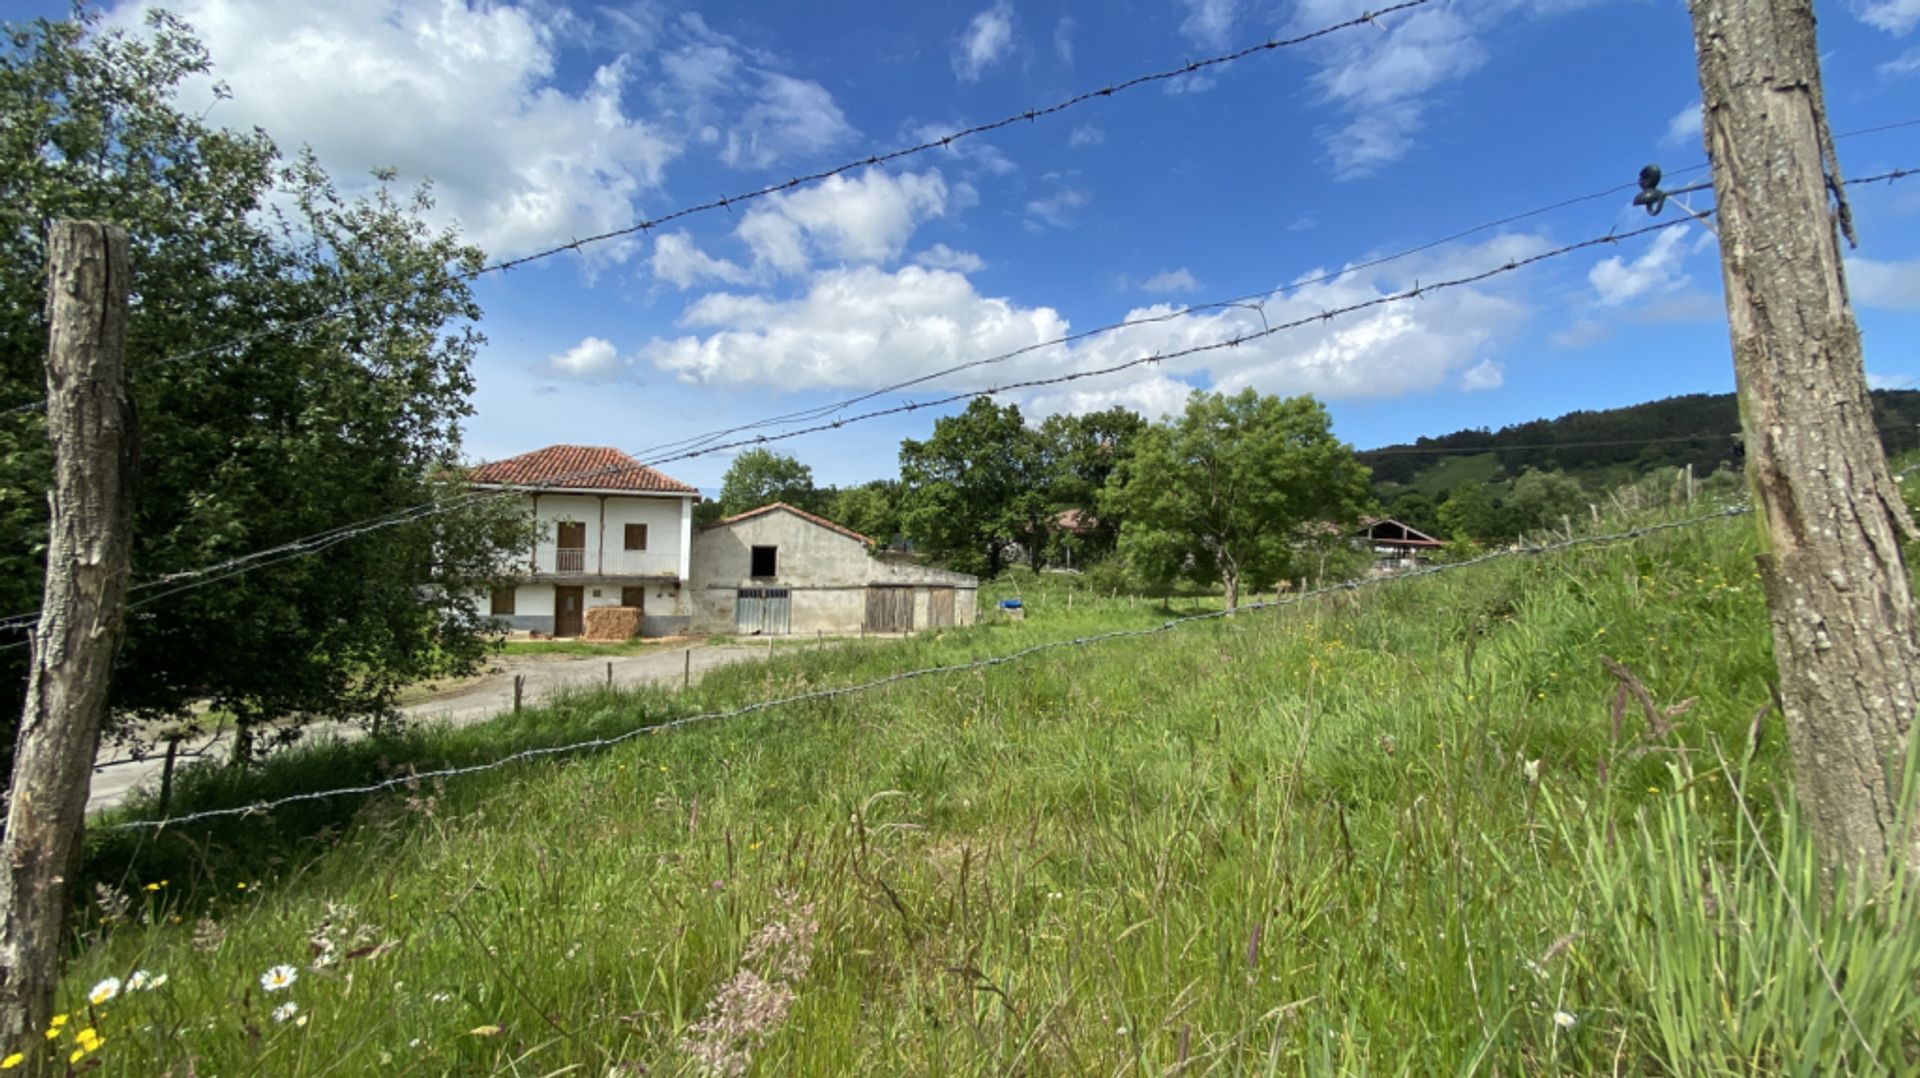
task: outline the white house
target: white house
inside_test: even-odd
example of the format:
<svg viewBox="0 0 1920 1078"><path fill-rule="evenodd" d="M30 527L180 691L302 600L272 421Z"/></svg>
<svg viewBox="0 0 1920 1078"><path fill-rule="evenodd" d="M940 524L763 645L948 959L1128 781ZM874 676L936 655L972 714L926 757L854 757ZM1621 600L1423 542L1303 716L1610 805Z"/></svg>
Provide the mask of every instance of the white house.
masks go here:
<svg viewBox="0 0 1920 1078"><path fill-rule="evenodd" d="M602 447L555 445L474 468L467 476L474 489L518 492L527 502L536 522L536 539L528 552L526 576L514 586L497 589L485 600L491 613L513 629L565 637L582 635L586 609L604 606L640 608L642 636L674 635L687 631L692 613L689 586L694 504L700 499L697 489L641 464L619 450Z"/></svg>

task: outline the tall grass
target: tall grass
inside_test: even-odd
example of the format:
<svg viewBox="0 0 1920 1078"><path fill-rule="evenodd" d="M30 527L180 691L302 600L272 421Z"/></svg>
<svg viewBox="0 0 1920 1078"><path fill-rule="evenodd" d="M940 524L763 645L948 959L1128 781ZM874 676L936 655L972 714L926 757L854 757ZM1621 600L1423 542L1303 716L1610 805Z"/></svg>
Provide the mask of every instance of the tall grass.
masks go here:
<svg viewBox="0 0 1920 1078"><path fill-rule="evenodd" d="M1915 1013L1898 991L1916 972L1910 888L1850 891L1823 903L1788 801L1777 717L1747 739L1771 670L1749 521L1730 521L1624 545L1502 563L1367 592L686 729L565 763L529 765L378 798L100 844L91 871L134 905L88 922L62 996L106 1041L86 1057L108 1074L673 1074L746 1069L758 1074L1839 1073L1914 1068ZM1165 620L1156 609L1030 590L1027 620L902 641L810 650L715 672L693 693L591 694L495 727L419 732L391 755L423 762L546 736L570 736L1105 628ZM181 795L204 805L379 764L357 744L295 758L244 780L202 777ZM1668 734L1648 729L1636 702L1616 720L1606 657L1642 686ZM87 989L139 969L168 982L88 1009ZM265 992L258 978L278 962L300 967L291 988ZM1711 752L1733 745L1730 784ZM1808 934L1846 1001L1846 1022Z"/></svg>

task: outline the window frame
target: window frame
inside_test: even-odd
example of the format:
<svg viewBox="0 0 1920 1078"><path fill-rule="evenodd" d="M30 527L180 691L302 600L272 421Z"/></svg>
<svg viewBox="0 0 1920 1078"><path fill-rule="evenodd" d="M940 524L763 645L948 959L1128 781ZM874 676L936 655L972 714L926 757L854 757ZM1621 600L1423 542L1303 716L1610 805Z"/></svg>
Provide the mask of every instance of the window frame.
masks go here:
<svg viewBox="0 0 1920 1078"><path fill-rule="evenodd" d="M648 549L649 529L648 524L630 522L623 525L623 550L631 552L643 552ZM635 546L636 529L639 543Z"/></svg>
<svg viewBox="0 0 1920 1078"><path fill-rule="evenodd" d="M490 589L490 617L511 617L516 615L517 605L517 586L505 586ZM505 598L504 605L502 601L503 593Z"/></svg>
<svg viewBox="0 0 1920 1078"><path fill-rule="evenodd" d="M757 544L749 546L749 576L753 579L773 579L778 577L778 544ZM761 572L763 552L766 560L767 572Z"/></svg>

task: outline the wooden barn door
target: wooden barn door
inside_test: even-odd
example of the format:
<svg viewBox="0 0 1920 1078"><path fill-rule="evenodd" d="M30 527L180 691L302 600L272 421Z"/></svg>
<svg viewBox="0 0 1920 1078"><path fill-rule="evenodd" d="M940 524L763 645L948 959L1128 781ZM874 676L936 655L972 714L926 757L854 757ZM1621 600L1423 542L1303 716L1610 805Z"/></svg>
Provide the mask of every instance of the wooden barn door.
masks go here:
<svg viewBox="0 0 1920 1078"><path fill-rule="evenodd" d="M934 587L929 589L928 628L942 628L954 626L955 621L955 589L951 587Z"/></svg>
<svg viewBox="0 0 1920 1078"><path fill-rule="evenodd" d="M913 588L899 586L869 586L867 590L865 622L865 631L877 633L907 633L913 630Z"/></svg>

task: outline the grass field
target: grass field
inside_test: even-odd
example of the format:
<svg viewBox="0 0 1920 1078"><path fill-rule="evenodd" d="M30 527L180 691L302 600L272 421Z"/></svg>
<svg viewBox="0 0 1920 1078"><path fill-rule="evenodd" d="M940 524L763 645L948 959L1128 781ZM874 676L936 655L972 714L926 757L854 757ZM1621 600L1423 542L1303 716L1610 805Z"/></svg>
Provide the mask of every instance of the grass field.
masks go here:
<svg viewBox="0 0 1920 1078"><path fill-rule="evenodd" d="M115 895L86 925L62 993L69 1019L50 1044L107 1074L1639 1074L1910 1073L1916 1061L1920 952L1910 888L1822 904L1786 794L1779 718L1761 720L1772 669L1746 518L1599 548L1499 563L1314 601L638 738L605 752L204 825L93 835L88 874ZM927 637L811 650L713 672L692 693L587 694L499 723L291 753L248 775L205 773L182 782L176 813L497 754L916 667L1005 654L1032 643L1167 621L1155 604L1067 596L1071 577L1022 582L1028 618ZM1602 657L1631 672L1655 710L1624 696ZM115 998L90 1006L89 989L119 977ZM269 990L262 977L284 964L292 983ZM165 984L130 991L135 970Z"/></svg>

